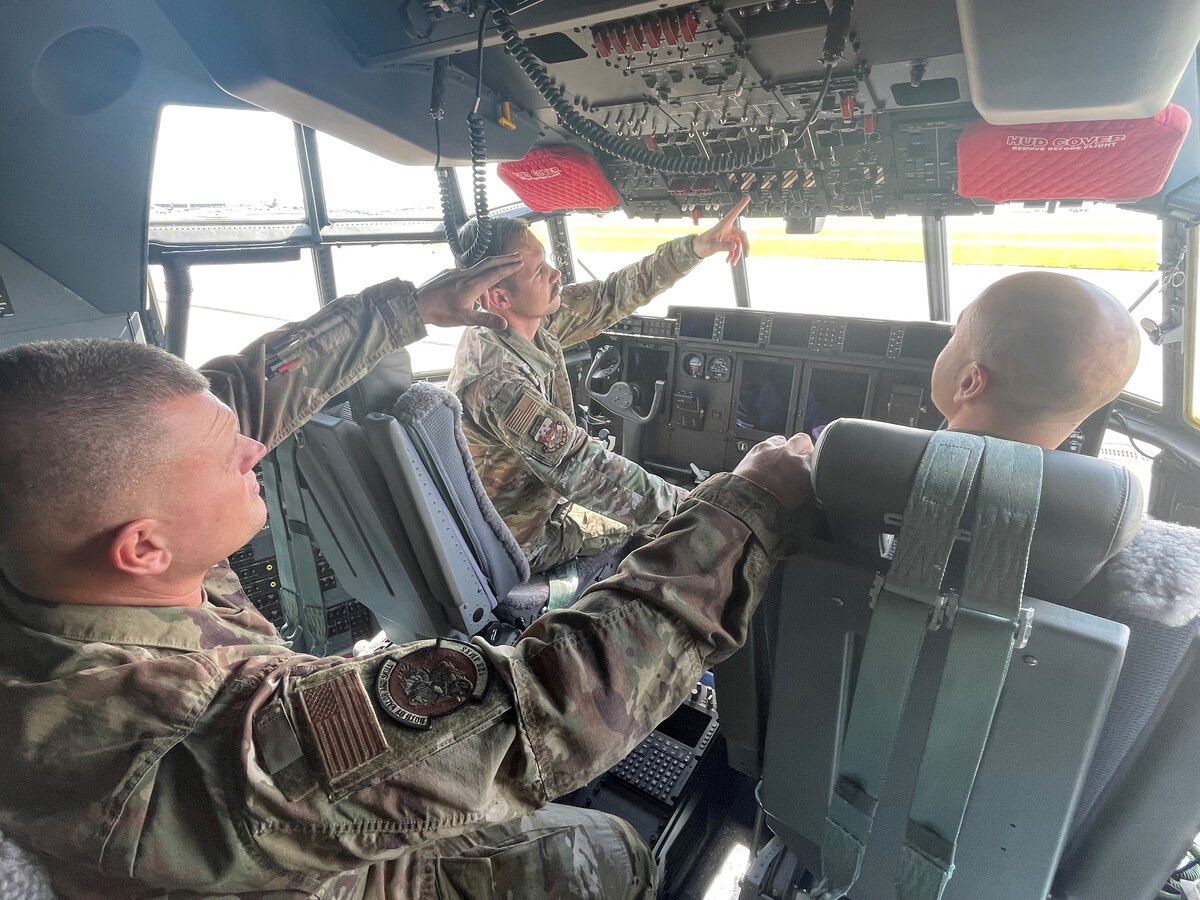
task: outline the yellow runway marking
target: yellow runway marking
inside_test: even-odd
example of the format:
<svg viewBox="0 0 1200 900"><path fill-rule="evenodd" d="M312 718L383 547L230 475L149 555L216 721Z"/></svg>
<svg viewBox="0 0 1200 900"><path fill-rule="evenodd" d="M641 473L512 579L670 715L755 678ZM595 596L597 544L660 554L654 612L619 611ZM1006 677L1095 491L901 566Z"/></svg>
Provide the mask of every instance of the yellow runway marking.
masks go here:
<svg viewBox="0 0 1200 900"><path fill-rule="evenodd" d="M993 265L1110 270L1154 271L1158 264L1159 241L1156 229L1130 234L1114 228L1084 227L1063 228L1052 222L1032 222L998 228L982 216L977 220L951 220L950 250L952 265ZM876 223L864 228L847 227L843 222L817 235L786 235L782 223L751 223L748 228L752 256L900 261L922 261L923 245L911 228L888 227L889 223ZM693 229L681 228L679 222L647 223L619 221L595 223L573 218L570 223L574 249L581 254L591 252L644 253L661 241Z"/></svg>

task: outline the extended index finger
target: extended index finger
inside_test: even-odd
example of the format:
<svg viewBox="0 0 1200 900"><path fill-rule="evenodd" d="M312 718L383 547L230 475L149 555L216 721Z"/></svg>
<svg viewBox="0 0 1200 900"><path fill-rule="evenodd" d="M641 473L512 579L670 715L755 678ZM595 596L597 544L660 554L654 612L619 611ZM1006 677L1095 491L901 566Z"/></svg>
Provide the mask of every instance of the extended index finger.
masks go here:
<svg viewBox="0 0 1200 900"><path fill-rule="evenodd" d="M722 224L732 223L745 209L751 203L751 196L745 195L732 210L723 217Z"/></svg>

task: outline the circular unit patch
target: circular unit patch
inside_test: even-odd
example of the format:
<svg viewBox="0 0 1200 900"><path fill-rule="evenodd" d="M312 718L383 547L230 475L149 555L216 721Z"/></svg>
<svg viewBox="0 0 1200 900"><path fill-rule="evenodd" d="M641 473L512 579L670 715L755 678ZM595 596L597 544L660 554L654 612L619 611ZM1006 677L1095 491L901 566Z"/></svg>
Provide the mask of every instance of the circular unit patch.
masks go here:
<svg viewBox="0 0 1200 900"><path fill-rule="evenodd" d="M430 728L432 719L450 714L470 701L479 701L487 690L489 675L487 662L479 651L471 645L455 641L421 641L406 652L389 657L381 666L376 679L376 696L382 708L391 718L405 726L425 730Z"/></svg>

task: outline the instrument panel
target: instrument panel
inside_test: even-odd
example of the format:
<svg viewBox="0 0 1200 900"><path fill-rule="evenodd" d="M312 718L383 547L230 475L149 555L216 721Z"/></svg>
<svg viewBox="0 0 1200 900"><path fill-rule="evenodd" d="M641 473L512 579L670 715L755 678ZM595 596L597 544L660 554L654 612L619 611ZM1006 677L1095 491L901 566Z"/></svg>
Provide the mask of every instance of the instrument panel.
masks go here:
<svg viewBox="0 0 1200 900"><path fill-rule="evenodd" d="M653 393L655 381L665 381L666 404L639 432L640 462L649 470L678 481L690 479L693 467L712 472L730 470L754 444L771 435L805 432L815 440L829 422L841 417L863 417L933 430L942 420L929 397L932 364L951 336L949 324L901 322L726 309L671 307L666 318L631 316L597 340L620 345L622 357L621 377L645 397ZM605 421L604 428L620 430L621 423Z"/></svg>
<svg viewBox="0 0 1200 900"><path fill-rule="evenodd" d="M745 310L725 311L671 307L669 316L676 319L678 338L751 346L787 352L810 352L814 354L843 355L921 364L933 362L948 340L949 326L935 323L908 323L874 320L796 315Z"/></svg>
<svg viewBox="0 0 1200 900"><path fill-rule="evenodd" d="M730 380L732 372L732 357L725 353L715 353L707 354L696 352L690 352L684 356L684 374L693 378L702 378L706 380L721 382Z"/></svg>

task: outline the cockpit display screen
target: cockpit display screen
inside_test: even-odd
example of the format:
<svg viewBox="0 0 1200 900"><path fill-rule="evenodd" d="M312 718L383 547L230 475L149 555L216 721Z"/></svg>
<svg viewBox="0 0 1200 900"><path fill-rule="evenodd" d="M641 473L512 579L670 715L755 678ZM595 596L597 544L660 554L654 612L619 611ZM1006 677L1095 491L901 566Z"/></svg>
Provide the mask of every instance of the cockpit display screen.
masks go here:
<svg viewBox="0 0 1200 900"><path fill-rule="evenodd" d="M812 327L812 322L809 318L797 319L777 316L773 320L769 343L771 347L784 347L792 349L805 349L809 347Z"/></svg>
<svg viewBox="0 0 1200 900"><path fill-rule="evenodd" d="M680 315L679 334L681 338L697 338L707 340L712 340L716 317L715 313L685 312Z"/></svg>
<svg viewBox="0 0 1200 900"><path fill-rule="evenodd" d="M795 369L792 364L753 360L745 360L743 365L736 410L736 424L740 428L773 434L783 434L786 426Z"/></svg>
<svg viewBox="0 0 1200 900"><path fill-rule="evenodd" d="M710 717L698 710L685 704L678 708L657 729L662 733L688 746L696 747L699 743L711 721Z"/></svg>
<svg viewBox="0 0 1200 900"><path fill-rule="evenodd" d="M651 383L657 380L667 378L670 364L670 352L664 349L633 346L629 348L628 356L625 371L625 379L632 383L647 382Z"/></svg>
<svg viewBox="0 0 1200 900"><path fill-rule="evenodd" d="M803 427L804 431L815 441L828 423L842 417L861 417L865 415L867 398L871 377L869 373L814 367L810 371L808 393L805 401Z"/></svg>
<svg viewBox="0 0 1200 900"><path fill-rule="evenodd" d="M634 412L640 415L647 415L652 407L654 392L654 382L668 379L671 362L671 355L669 350L657 348L630 346L628 352L624 373L625 380L638 387L639 393L633 407Z"/></svg>
<svg viewBox="0 0 1200 900"><path fill-rule="evenodd" d="M842 352L847 353L865 354L882 358L886 356L891 329L889 325L881 323L849 321L847 325L843 343Z"/></svg>
<svg viewBox="0 0 1200 900"><path fill-rule="evenodd" d="M758 344L761 332L762 320L761 315L726 313L723 340L730 342L749 344Z"/></svg>
<svg viewBox="0 0 1200 900"><path fill-rule="evenodd" d="M907 360L934 361L950 339L947 329L931 327L914 326L910 325L905 328L900 358Z"/></svg>

